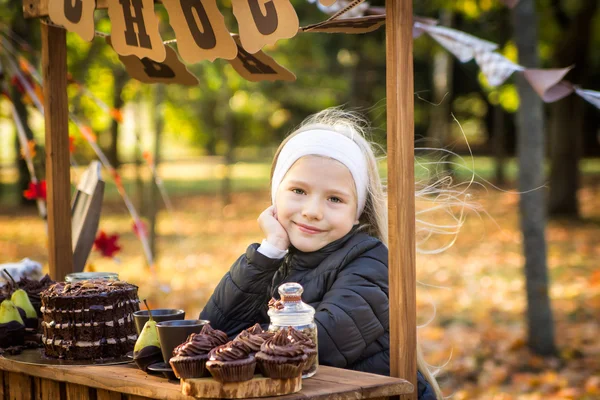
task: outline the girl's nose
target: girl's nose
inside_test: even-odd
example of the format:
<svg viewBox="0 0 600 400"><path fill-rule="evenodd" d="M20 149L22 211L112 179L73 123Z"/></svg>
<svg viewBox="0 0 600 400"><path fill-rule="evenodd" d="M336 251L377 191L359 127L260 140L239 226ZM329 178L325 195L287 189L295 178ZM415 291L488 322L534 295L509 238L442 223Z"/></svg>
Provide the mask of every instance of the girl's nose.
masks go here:
<svg viewBox="0 0 600 400"><path fill-rule="evenodd" d="M310 219L319 220L323 218L323 214L322 210L321 203L318 198L308 198L304 205L302 214L305 218Z"/></svg>

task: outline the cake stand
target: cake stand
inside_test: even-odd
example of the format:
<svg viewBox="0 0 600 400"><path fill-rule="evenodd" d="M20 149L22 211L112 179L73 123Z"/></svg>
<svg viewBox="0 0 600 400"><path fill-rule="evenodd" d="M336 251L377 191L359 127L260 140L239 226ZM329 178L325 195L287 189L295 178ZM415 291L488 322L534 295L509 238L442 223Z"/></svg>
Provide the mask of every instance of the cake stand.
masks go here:
<svg viewBox="0 0 600 400"><path fill-rule="evenodd" d="M2 357L12 361L28 364L43 365L67 366L110 365L123 364L132 362L132 359L126 356L115 358L95 360L69 360L45 357L42 347L37 349L25 349L19 354L14 355L5 353L1 355Z"/></svg>

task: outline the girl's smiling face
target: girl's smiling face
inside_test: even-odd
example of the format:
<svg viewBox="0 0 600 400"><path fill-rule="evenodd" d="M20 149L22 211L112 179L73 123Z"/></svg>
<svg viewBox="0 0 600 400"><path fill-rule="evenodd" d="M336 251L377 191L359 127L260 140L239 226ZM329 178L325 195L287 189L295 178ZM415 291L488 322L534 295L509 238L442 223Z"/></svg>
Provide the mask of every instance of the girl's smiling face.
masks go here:
<svg viewBox="0 0 600 400"><path fill-rule="evenodd" d="M296 161L286 174L277 191L275 205L278 220L287 232L292 245L303 252L313 252L346 235L358 221L356 217L357 207L357 198L354 180L348 168L338 161L329 158L318 156L304 156Z"/></svg>

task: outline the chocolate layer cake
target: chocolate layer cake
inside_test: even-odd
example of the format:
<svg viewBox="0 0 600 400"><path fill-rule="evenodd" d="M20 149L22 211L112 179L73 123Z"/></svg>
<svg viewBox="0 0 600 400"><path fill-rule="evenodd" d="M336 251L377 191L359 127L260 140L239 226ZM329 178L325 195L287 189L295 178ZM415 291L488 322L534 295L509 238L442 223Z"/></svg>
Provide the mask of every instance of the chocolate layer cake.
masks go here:
<svg viewBox="0 0 600 400"><path fill-rule="evenodd" d="M132 314L139 309L139 301L137 293L137 286L121 281L88 280L74 283L59 282L53 285L41 294L43 320L42 324L43 332L42 340L46 356L70 359L95 359L121 357L133 349L137 336Z"/></svg>

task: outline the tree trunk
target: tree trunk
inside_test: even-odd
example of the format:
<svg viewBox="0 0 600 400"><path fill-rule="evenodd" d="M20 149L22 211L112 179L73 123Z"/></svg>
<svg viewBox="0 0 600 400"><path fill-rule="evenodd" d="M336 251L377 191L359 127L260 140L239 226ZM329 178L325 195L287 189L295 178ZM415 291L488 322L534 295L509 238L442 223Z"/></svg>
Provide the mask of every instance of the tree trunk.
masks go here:
<svg viewBox="0 0 600 400"><path fill-rule="evenodd" d="M135 151L134 160L135 158L136 181L135 185L136 189L137 205L141 215L146 215L146 205L144 191L143 169L144 164L143 159L143 148L142 137L144 116L143 109L143 99L140 91L137 96L137 102L134 104L135 126L134 125L136 140Z"/></svg>
<svg viewBox="0 0 600 400"><path fill-rule="evenodd" d="M583 118L583 100L578 96L572 95L551 105L550 126L551 156L549 212L552 216L559 217L563 216L574 218L579 218L579 210L577 196L580 180L579 162L582 150Z"/></svg>
<svg viewBox="0 0 600 400"><path fill-rule="evenodd" d="M115 68L114 75L113 100L113 109L120 111L123 106L124 102L122 98L122 92L124 87L128 80L128 76L124 69L123 70L120 66ZM111 122L110 135L111 133L111 143L107 153L108 159L115 169L118 169L120 165L120 159L118 151L118 140L120 123L113 118Z"/></svg>
<svg viewBox="0 0 600 400"><path fill-rule="evenodd" d="M520 197L520 221L523 238L525 261L528 337L528 345L533 352L542 355L551 355L555 353L553 317L548 294L549 287L546 258L546 241L545 237L546 215L545 193L543 189L531 190L540 187L544 184L544 171L543 167L545 150L543 109L541 100L521 74L517 74L516 81L521 105L517 114L517 150L519 166L519 189L522 193ZM537 44L537 24L534 0L521 0L513 11L514 36L521 64L535 69L539 64Z"/></svg>
<svg viewBox="0 0 600 400"><path fill-rule="evenodd" d="M438 49L433 56L432 78L433 88L433 97L432 101L435 105L431 106L430 111L430 123L428 131L428 136L433 142L433 147L445 149L448 144L451 129L450 120L452 100L452 88L453 60L448 51ZM443 9L440 14L440 21L443 26L452 27L452 10ZM453 170L451 162L451 158L448 153L444 153L444 170L448 173L452 174ZM439 178L436 176L432 176L433 181Z"/></svg>
<svg viewBox="0 0 600 400"><path fill-rule="evenodd" d="M36 200L31 200L27 199L22 195L23 191L28 189L29 184L31 180L30 174L25 160L21 155L21 144L17 135L15 138L15 150L18 174L18 189L17 193L19 197L19 204L26 206L36 206ZM33 133L28 122L28 111L22 101L22 95L14 85L10 88L11 96L11 100L14 104L17 116L22 122L25 132L28 141L33 139ZM35 159L39 159L40 155L36 155L34 159L34 164L41 164L39 163L35 163ZM37 177L40 181L46 178L42 175Z"/></svg>
<svg viewBox="0 0 600 400"><path fill-rule="evenodd" d="M583 121L583 101L579 96L571 95L551 106L551 163L549 212L551 216L558 216L579 217L579 208L577 198L580 179L579 162L582 151ZM598 8L598 0L581 0L575 16L570 19L560 6L560 1L553 5L553 10L563 33L561 42L557 44L554 56L554 63L556 67L577 66L569 74L570 80L585 87L586 79L589 73L590 38L592 37L592 22Z"/></svg>
<svg viewBox="0 0 600 400"><path fill-rule="evenodd" d="M506 149L505 120L505 115L502 107L499 103L498 105L493 106L493 149L495 161L495 176L496 184L500 186L506 183L505 169Z"/></svg>
<svg viewBox="0 0 600 400"><path fill-rule="evenodd" d="M21 147L17 136L15 142L18 177L18 190L19 202L21 205L32 206L36 206L36 200L28 200L22 195L23 191L27 189L30 181L30 174L25 160L21 155ZM29 43L31 42L30 38L32 29L32 21L24 19L17 2L12 2L10 6L17 9L11 21L10 28L14 32ZM10 96L19 117L23 124L25 131L28 140L32 140L34 137L28 121L28 110L22 101L23 95L17 89L15 85L10 86ZM44 162L41 162L41 169L38 178L41 180L45 179L43 172L45 170L44 166ZM40 147L38 145L38 157L42 156Z"/></svg>
<svg viewBox="0 0 600 400"><path fill-rule="evenodd" d="M231 91L227 85L229 84L225 81L224 84L222 106L225 108L223 120L221 126L223 138L226 144L225 161L224 159L225 165L221 188L221 193L222 205L225 206L231 203L231 179L232 167L234 163L234 151L236 142L235 137L235 116L229 104L229 100L231 96Z"/></svg>
<svg viewBox="0 0 600 400"><path fill-rule="evenodd" d="M160 163L160 154L161 138L164 126L164 111L165 89L164 84L157 84L154 99L154 104L153 108L155 132L154 155L154 159L155 167L157 171ZM151 186L152 187L149 205L149 217L150 221L149 236L150 248L155 260L157 259L156 246L156 237L157 239L156 229L158 208L159 190L157 186L154 182Z"/></svg>

